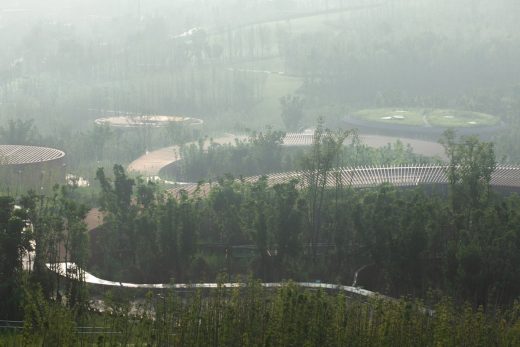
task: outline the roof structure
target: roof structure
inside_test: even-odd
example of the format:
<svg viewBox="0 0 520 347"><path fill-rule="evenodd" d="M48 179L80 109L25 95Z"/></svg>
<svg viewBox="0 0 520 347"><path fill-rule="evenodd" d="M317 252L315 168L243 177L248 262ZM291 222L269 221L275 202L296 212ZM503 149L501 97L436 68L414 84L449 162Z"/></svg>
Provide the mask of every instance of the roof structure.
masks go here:
<svg viewBox="0 0 520 347"><path fill-rule="evenodd" d="M146 115L126 114L95 119L95 123L99 125L108 125L113 127L126 128L151 127L164 127L172 123L176 123L186 125L199 125L204 122L200 119L190 117L178 116L156 115Z"/></svg>
<svg viewBox="0 0 520 347"><path fill-rule="evenodd" d="M301 133L286 133L285 137L283 139L283 145L290 146L309 146L313 144L314 142L314 133L312 132L303 132Z"/></svg>
<svg viewBox="0 0 520 347"><path fill-rule="evenodd" d="M20 165L53 161L64 157L65 153L62 151L57 149L37 146L13 145L0 145L0 165Z"/></svg>
<svg viewBox="0 0 520 347"><path fill-rule="evenodd" d="M388 183L398 187L410 187L422 185L444 185L448 184L448 179L446 173L448 166L416 165L410 165L407 166L369 167L343 168L331 171L327 178L327 186L334 187L338 181L345 187L360 188L365 188L374 187L384 183ZM493 187L516 191L520 190L520 167L503 165L496 168L491 177L490 185ZM265 175L269 186L277 184L287 183L295 179L299 181L299 184L302 188L310 178L313 172L305 171L293 171ZM209 183L205 184L199 184L193 183L184 185L168 190L172 195L179 195L181 191L185 191L188 195L193 194L197 191L204 193L208 191L210 187ZM252 176L243 179L244 182L251 183L255 182L263 176Z"/></svg>

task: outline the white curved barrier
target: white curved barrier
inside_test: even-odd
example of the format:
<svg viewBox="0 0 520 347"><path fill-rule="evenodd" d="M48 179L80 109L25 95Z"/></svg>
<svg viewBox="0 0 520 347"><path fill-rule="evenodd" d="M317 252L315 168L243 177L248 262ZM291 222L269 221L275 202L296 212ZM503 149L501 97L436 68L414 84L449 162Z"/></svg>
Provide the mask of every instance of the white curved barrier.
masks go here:
<svg viewBox="0 0 520 347"><path fill-rule="evenodd" d="M46 264L48 269L64 277L74 280L79 280L81 277L86 283L107 286L129 288L156 289L206 289L227 288L237 288L246 287L248 284L239 282L233 283L205 283L183 284L143 284L120 282L105 280L99 278L89 273L78 267L75 263L69 262L62 262L60 263L50 263ZM356 287L323 283L307 282L294 282L297 286L314 289L323 289L340 291L367 297L372 297L389 298L380 294ZM260 285L265 288L278 288L283 287L287 283L261 283Z"/></svg>
<svg viewBox="0 0 520 347"><path fill-rule="evenodd" d="M327 186L332 187L339 183L345 187L360 188L365 188L374 187L384 183L388 183L400 187L409 187L423 185L439 185L448 184L448 179L446 173L448 166L439 166L423 164L421 165L393 166L383 167L370 167L366 166L353 168L343 168L332 170L327 177ZM520 167L503 165L504 166L498 166L492 174L490 184L493 187L501 187L513 190L520 190ZM300 187L304 187L308 181L312 173L307 171L292 171L265 175L267 178L268 185L287 183L295 179L299 181L298 183ZM193 194L197 191L207 192L211 185L207 183L200 185L195 183L173 188L168 191L177 196L182 190L189 195ZM263 176L252 176L244 179L244 181L250 183L255 182Z"/></svg>

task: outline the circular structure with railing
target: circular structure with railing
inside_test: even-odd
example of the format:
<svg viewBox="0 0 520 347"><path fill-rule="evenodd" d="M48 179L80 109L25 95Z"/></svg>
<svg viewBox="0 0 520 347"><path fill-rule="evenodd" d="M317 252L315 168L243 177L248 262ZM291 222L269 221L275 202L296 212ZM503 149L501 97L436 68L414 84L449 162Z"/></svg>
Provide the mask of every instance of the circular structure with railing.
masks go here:
<svg viewBox="0 0 520 347"><path fill-rule="evenodd" d="M35 146L17 145L0 145L0 165L22 165L39 164L47 162L59 161L65 157L65 152L52 148Z"/></svg>
<svg viewBox="0 0 520 347"><path fill-rule="evenodd" d="M13 190L20 192L26 191L28 189L37 189L39 190L51 187L57 183L63 183L65 175L64 164L65 152L57 149L37 146L15 145L0 145L0 191Z"/></svg>
<svg viewBox="0 0 520 347"><path fill-rule="evenodd" d="M199 126L203 124L202 120L197 118L180 116L162 115L141 115L124 113L124 114L107 117L99 118L95 120L95 123L99 125L106 125L117 128L136 128L147 127L154 128L165 127L174 124L189 126Z"/></svg>
<svg viewBox="0 0 520 347"><path fill-rule="evenodd" d="M449 166L423 164L419 165L377 167L362 167L334 169L327 173L326 178L310 171L297 171L277 173L265 175L268 185L273 185L287 183L293 180L297 180L299 187L302 188L315 179L324 180L326 186L333 187L338 185L355 188L370 188L386 183L399 187L430 186L446 186L448 182L447 171ZM491 176L490 186L496 190L510 192L520 192L520 167L502 165L497 167ZM188 183L168 190L172 195L179 195L182 191L189 195L199 193L204 194L208 192L211 187L210 183L199 184L195 183ZM262 176L252 176L243 179L244 182L251 183L258 181Z"/></svg>
<svg viewBox="0 0 520 347"><path fill-rule="evenodd" d="M488 135L493 134L504 128L505 124L496 116L479 112L450 109L412 108L377 108L359 110L346 115L343 120L348 126L357 128L366 132L371 132L398 135L417 136L438 138L446 129L453 129L462 135Z"/></svg>

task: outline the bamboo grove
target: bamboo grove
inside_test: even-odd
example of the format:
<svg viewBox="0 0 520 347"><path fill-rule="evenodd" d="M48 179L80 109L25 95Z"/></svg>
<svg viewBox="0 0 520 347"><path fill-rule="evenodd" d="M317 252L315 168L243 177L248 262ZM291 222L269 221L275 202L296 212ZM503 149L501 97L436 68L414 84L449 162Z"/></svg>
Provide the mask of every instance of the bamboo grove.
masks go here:
<svg viewBox="0 0 520 347"><path fill-rule="evenodd" d="M290 283L275 291L264 289L254 282L249 282L248 286L230 291L220 288L209 293L193 292L182 296L173 292L147 293L144 300L132 305L120 299L126 295L119 291L107 293L105 297L106 313L87 313L75 322L73 312L53 303L47 303L38 292L31 296L31 303L25 306L26 316L36 317L24 323L23 334L0 334L0 344L7 346L28 345L106 346L123 345L146 346L366 346L514 346L520 342L519 308L517 303L509 309L486 312L481 308L475 309L468 305L457 307L449 300L444 299L434 306L433 315L420 309L424 302L409 300L386 301L381 299L362 300L322 291L304 291Z"/></svg>

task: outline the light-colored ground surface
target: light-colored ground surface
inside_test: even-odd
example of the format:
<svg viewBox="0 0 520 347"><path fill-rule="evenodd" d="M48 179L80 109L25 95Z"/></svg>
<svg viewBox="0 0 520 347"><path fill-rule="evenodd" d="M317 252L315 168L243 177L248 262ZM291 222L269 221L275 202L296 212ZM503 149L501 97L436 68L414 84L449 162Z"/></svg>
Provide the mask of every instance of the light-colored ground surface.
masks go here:
<svg viewBox="0 0 520 347"><path fill-rule="evenodd" d="M134 172L139 173L148 176L157 176L161 168L179 159L179 146L172 146L159 149L145 154L140 157L132 162L128 167L128 172Z"/></svg>
<svg viewBox="0 0 520 347"><path fill-rule="evenodd" d="M150 115L138 115L125 113L123 116L115 116L99 118L95 120L95 123L99 125L107 125L117 127L129 128L134 127L165 127L173 123L177 123L187 125L199 125L203 123L202 119L180 116Z"/></svg>
<svg viewBox="0 0 520 347"><path fill-rule="evenodd" d="M85 224L86 222L87 231L90 231L102 225L103 223L104 213L98 208L92 208L87 214L84 219Z"/></svg>
<svg viewBox="0 0 520 347"><path fill-rule="evenodd" d="M160 170L160 169L177 160L180 159L180 146L170 146L146 153L132 162L128 167L128 171L142 174L146 176L157 176ZM227 134L221 137L215 138L214 137L213 142L219 144L230 144L235 142L235 139L244 139L246 136L236 136L231 134ZM209 138L205 143L205 147L210 143ZM186 145L194 144L197 142L191 142Z"/></svg>
<svg viewBox="0 0 520 347"><path fill-rule="evenodd" d="M438 109L416 108L396 109L398 108L380 108L376 109L366 109L357 111L352 114L353 117L363 120L381 124L402 125L424 127L445 127L468 128L482 126L492 126L497 125L500 121L499 117L483 113L451 109Z"/></svg>
<svg viewBox="0 0 520 347"><path fill-rule="evenodd" d="M413 148L413 152L419 154L426 156L437 157L442 159L446 158L445 153L443 147L439 143L428 141L414 139L408 138L401 138L389 136L377 135L360 135L360 138L363 143L371 147L378 148L383 147L390 143L394 143L399 139L405 146L409 145Z"/></svg>

